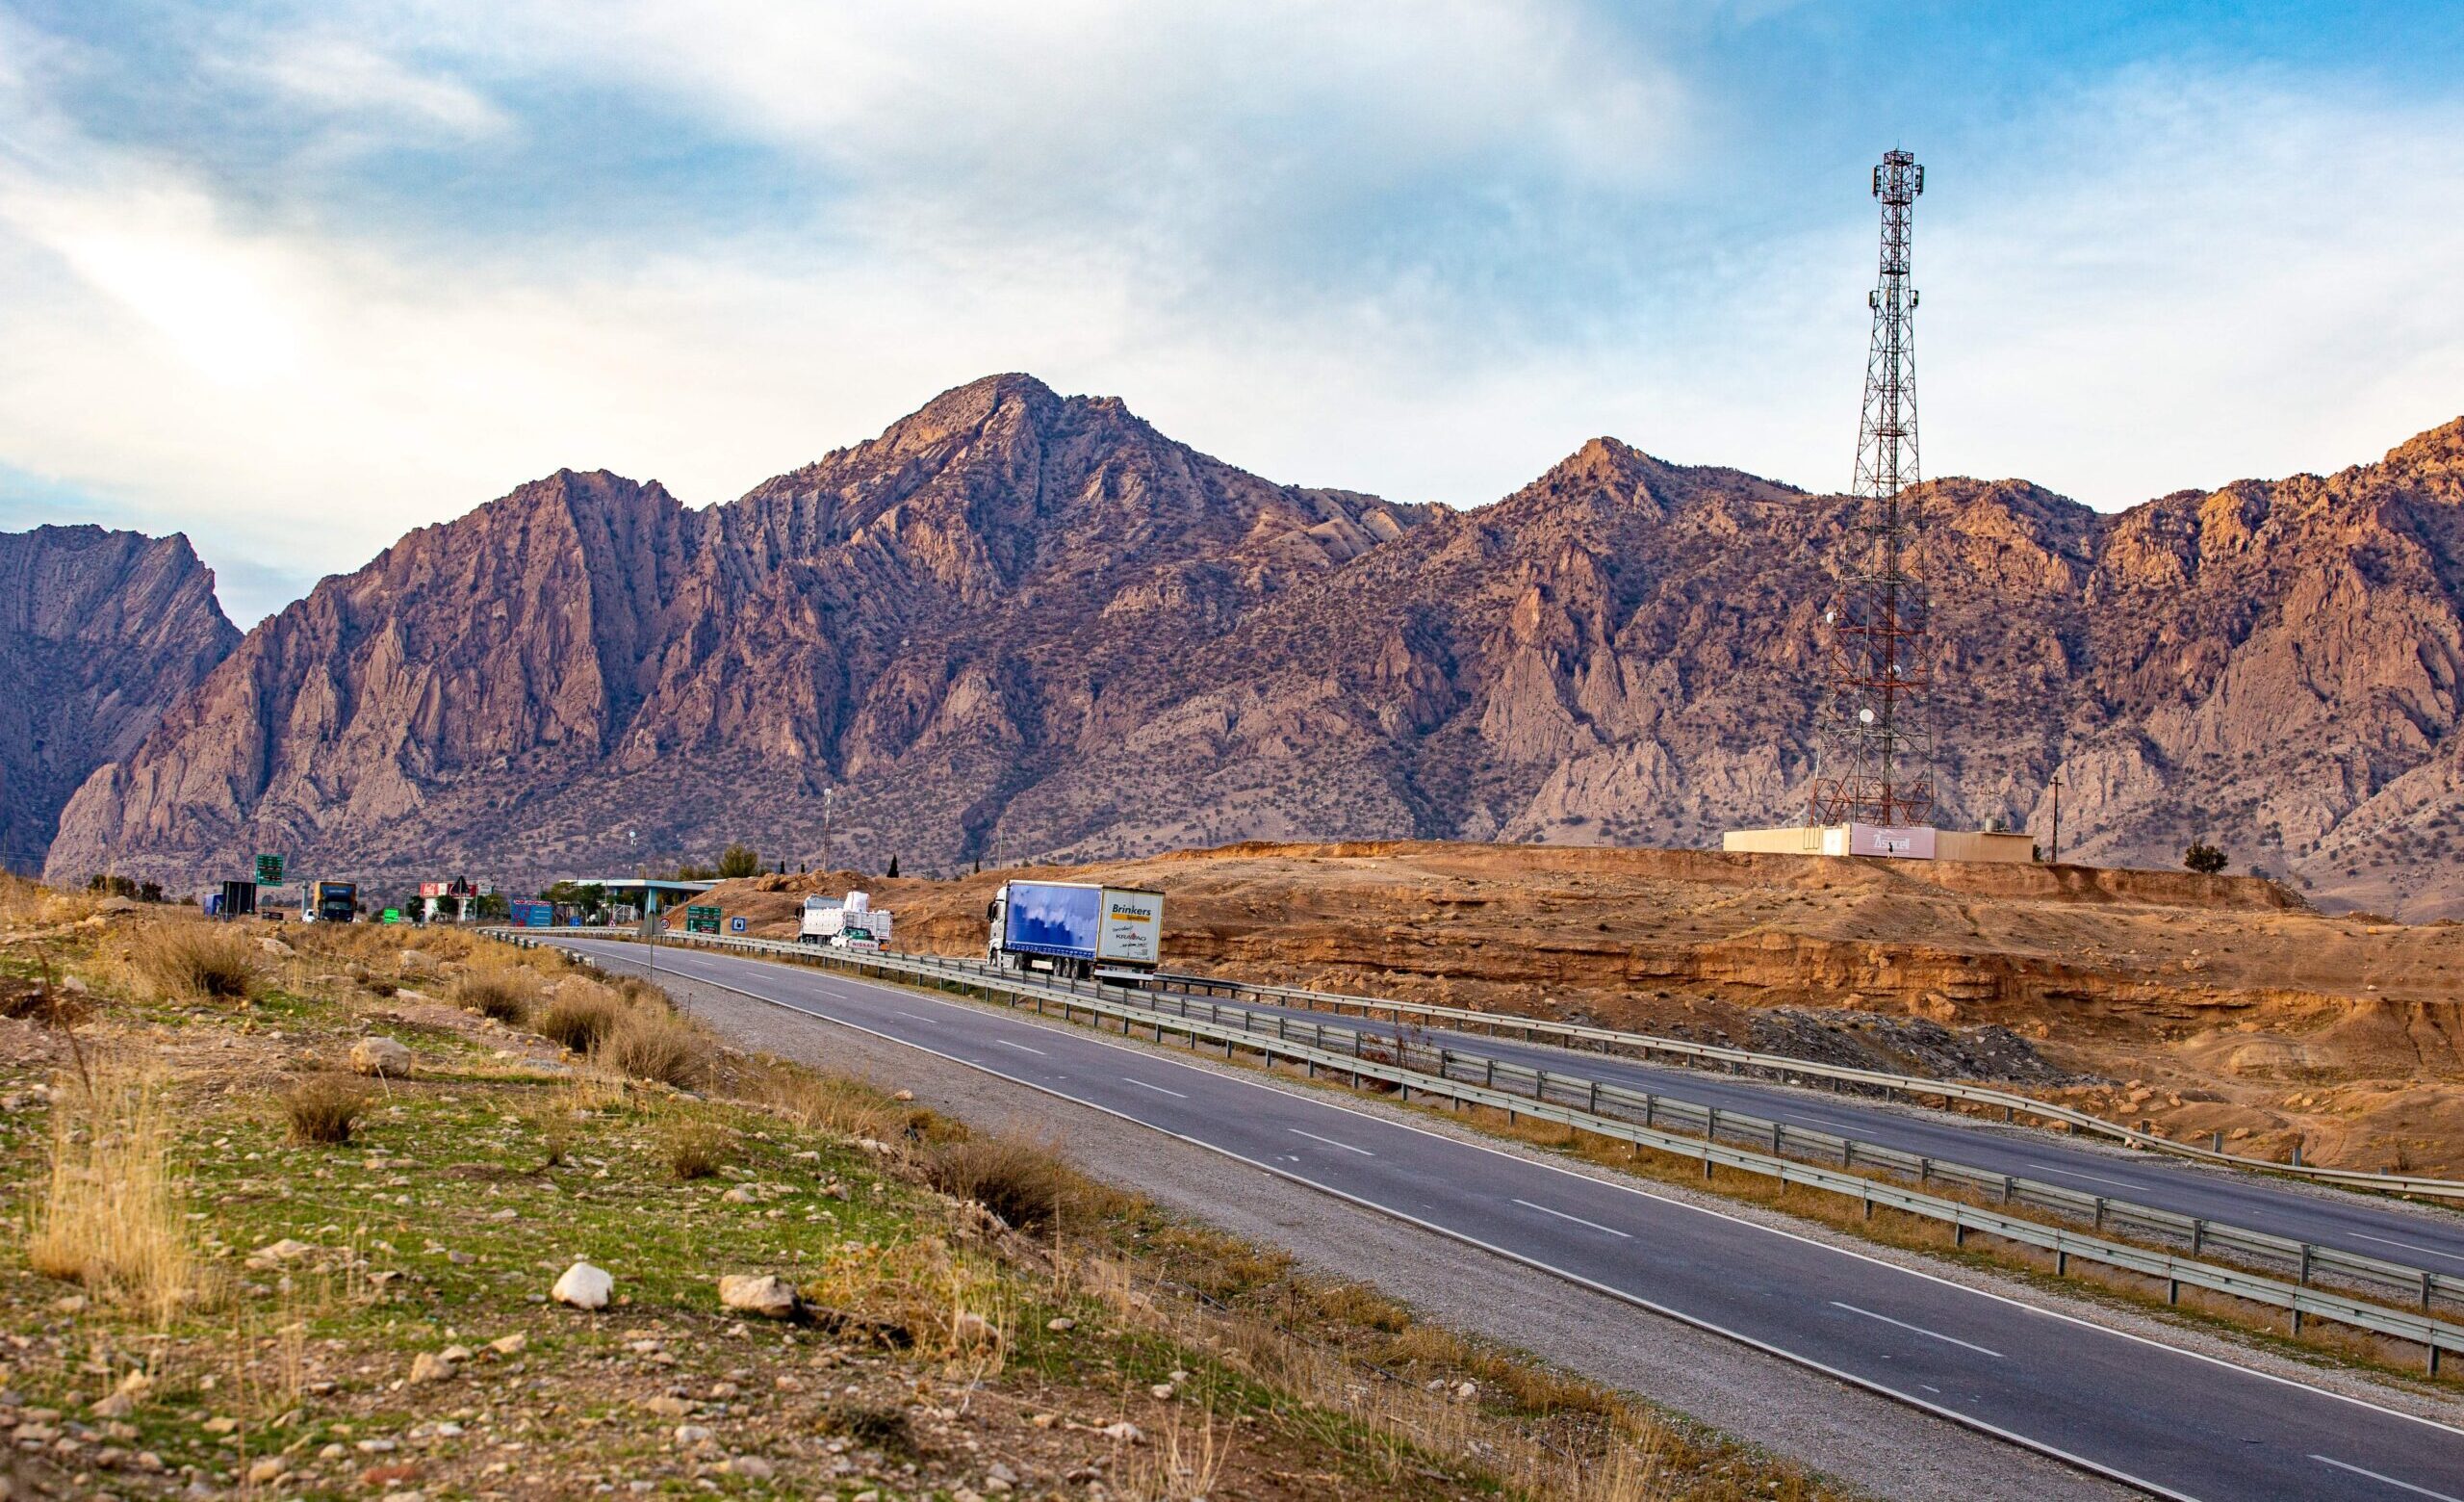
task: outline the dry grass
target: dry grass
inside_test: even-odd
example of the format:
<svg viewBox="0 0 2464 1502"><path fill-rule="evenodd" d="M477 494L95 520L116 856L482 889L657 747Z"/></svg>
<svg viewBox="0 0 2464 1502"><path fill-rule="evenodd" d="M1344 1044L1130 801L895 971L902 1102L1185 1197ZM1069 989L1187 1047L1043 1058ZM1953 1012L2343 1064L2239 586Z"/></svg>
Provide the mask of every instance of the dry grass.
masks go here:
<svg viewBox="0 0 2464 1502"><path fill-rule="evenodd" d="M43 1275L78 1282L97 1298L138 1309L161 1324L202 1294L206 1274L187 1227L177 1168L172 1159L173 1115L159 1077L121 1061L97 1060L85 1075L64 1075L55 1092L48 1174L30 1214L25 1252L30 1266Z"/></svg>
<svg viewBox="0 0 2464 1502"><path fill-rule="evenodd" d="M1114 1474L1118 1495L1133 1502L1201 1502L1213 1494L1232 1449L1229 1433L1219 1430L1211 1410L1203 1413L1194 1428L1184 1417L1181 1409L1168 1410L1164 1423L1145 1446L1120 1445L1115 1453Z"/></svg>
<svg viewBox="0 0 2464 1502"><path fill-rule="evenodd" d="M735 1134L714 1122L689 1121L678 1124L667 1134L665 1148L669 1169L678 1180L690 1181L714 1177L731 1160Z"/></svg>
<svg viewBox="0 0 2464 1502"><path fill-rule="evenodd" d="M450 991L451 999L457 1004L496 1020L518 1024L529 1018L537 997L537 984L532 972L505 966L473 970L458 977Z"/></svg>
<svg viewBox="0 0 2464 1502"><path fill-rule="evenodd" d="M688 1024L662 1011L639 1007L628 1009L592 1050L590 1057L601 1068L625 1078L654 1081L686 1088L699 1082L706 1072L710 1055L708 1042Z"/></svg>
<svg viewBox="0 0 2464 1502"><path fill-rule="evenodd" d="M129 963L157 999L250 999L263 988L264 957L252 935L240 926L196 921L151 924L135 934Z"/></svg>
<svg viewBox="0 0 2464 1502"><path fill-rule="evenodd" d="M1121 1204L1120 1194L1083 1177L1047 1147L1014 1138L977 1136L962 1141L939 1144L924 1153L918 1165L923 1179L939 1192L979 1204L1013 1228L1034 1230L1071 1225Z"/></svg>
<svg viewBox="0 0 2464 1502"><path fill-rule="evenodd" d="M820 1130L847 1140L895 1141L903 1133L910 1110L868 1082L840 1075L814 1075L802 1070L771 1070L757 1094L762 1103L780 1111L808 1129Z"/></svg>
<svg viewBox="0 0 2464 1502"><path fill-rule="evenodd" d="M576 976L561 983L546 1002L531 1014L529 1024L532 1030L574 1053L588 1055L613 1031L626 1015L626 1003L608 988Z"/></svg>
<svg viewBox="0 0 2464 1502"><path fill-rule="evenodd" d="M897 1344L911 1345L923 1356L964 1360L978 1373L997 1370L1011 1326L1009 1303L996 1270L979 1258L960 1254L940 1239L929 1237L886 1246L853 1240L832 1244L800 1289L806 1300L828 1316L847 1316Z"/></svg>
<svg viewBox="0 0 2464 1502"><path fill-rule="evenodd" d="M371 1096L349 1076L336 1072L324 1072L305 1076L277 1095L292 1140L296 1143L337 1145L348 1142L356 1120L368 1107Z"/></svg>

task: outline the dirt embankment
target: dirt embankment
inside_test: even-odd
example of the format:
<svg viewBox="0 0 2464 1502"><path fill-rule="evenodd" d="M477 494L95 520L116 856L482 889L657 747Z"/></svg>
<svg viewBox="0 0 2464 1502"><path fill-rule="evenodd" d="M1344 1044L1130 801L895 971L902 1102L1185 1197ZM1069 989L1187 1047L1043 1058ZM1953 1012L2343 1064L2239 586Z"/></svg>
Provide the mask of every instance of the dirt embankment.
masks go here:
<svg viewBox="0 0 2464 1502"><path fill-rule="evenodd" d="M769 876L722 888L718 900L759 933L791 934L803 893L860 887L896 913L903 948L980 953L988 897L1006 875L1030 874L1156 887L1167 893L1167 948L1175 964L1245 977L1536 1014L2023 1080L2081 1106L2188 1138L2220 1131L2245 1150L2372 1167L2464 1173L2464 924L2405 925L2316 913L2272 882L2174 873L1602 848L1367 842L1307 845L1244 844L1129 862L979 873L952 881ZM1921 1048L1925 1036L1842 1013L1939 1023L1955 1046ZM2029 1042L2052 1068L2040 1073L1991 1028Z"/></svg>

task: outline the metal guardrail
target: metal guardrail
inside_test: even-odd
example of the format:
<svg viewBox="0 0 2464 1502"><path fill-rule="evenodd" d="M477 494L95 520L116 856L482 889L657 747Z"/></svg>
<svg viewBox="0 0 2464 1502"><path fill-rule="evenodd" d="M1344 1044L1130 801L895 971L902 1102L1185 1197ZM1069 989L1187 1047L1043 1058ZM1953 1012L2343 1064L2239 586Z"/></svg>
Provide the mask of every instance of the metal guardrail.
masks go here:
<svg viewBox="0 0 2464 1502"><path fill-rule="evenodd" d="M2079 1232L1857 1175L1854 1168L1914 1172L1920 1180L2003 1193L2009 1204L2042 1204L2038 1194L2087 1198L2100 1207L2099 1229L2131 1227L2165 1232L2187 1221L2202 1246L2228 1247L2220 1231L2246 1242L2297 1247L2306 1271L2313 1276L2330 1266L2322 1248L1973 1169L1726 1110L1678 1101L1577 1076L1481 1058L1481 1083L1460 1078L1470 1056L1386 1035L1237 1008L1240 1026L1218 1020L1213 1002L1182 998L1211 1015L1168 1011L1127 998L1130 991L1097 982L1018 978L977 964L941 958L830 949L768 940L680 935L663 942L788 958L888 977L919 979L1044 1013L1056 1002L1069 1021L1079 1011L1118 1023L1125 1035L1140 1026L1221 1045L1227 1058L1240 1049L1302 1064L1313 1077L1320 1070L1395 1085L1408 1101L1412 1092L1554 1122L1604 1137L1703 1162L1706 1176L1723 1166L1859 1200L1869 1219L1876 1204L1950 1225L1958 1244L1972 1230L2050 1253L2061 1275L2073 1257L2161 1281L2171 1303L2187 1285L2290 1311L2296 1334L2305 1318L2320 1318L2424 1346L2427 1369L2436 1376L2445 1355L2464 1353L2464 1326L2234 1268ZM1842 1158L1836 1170L1724 1143L1742 1131L1781 1149L1828 1147ZM2398 1269L2429 1294L2453 1292L2439 1275ZM533 945L555 931L496 929L493 936ZM1434 1052L1436 1071L1412 1067L1415 1048L1423 1057ZM577 930L571 937L629 938L603 930ZM1700 1138L1664 1128L1702 1128Z"/></svg>
<svg viewBox="0 0 2464 1502"><path fill-rule="evenodd" d="M1991 1087L1892 1074L1660 1036L1448 1006L1359 997L1193 974L1164 972L1155 979L1177 988L1197 988L1323 1010L1358 1009L1364 1016L1385 1013L1442 1021L1451 1026L1515 1034L1527 1041L1562 1041L1569 1047L1587 1044L1605 1053L1625 1049L1694 1063L1721 1064L1767 1075L1853 1083L1903 1094L1969 1101L2058 1122L2147 1150L2239 1169L2293 1176L2349 1188L2464 1201L2464 1181L2258 1159L2165 1138L2052 1102Z"/></svg>

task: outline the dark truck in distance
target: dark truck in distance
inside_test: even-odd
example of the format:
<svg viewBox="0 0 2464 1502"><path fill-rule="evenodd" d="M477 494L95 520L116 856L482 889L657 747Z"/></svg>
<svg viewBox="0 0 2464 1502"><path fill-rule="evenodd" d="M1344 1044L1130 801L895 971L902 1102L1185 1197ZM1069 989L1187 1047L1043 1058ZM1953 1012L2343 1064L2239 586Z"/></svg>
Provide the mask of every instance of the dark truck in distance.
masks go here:
<svg viewBox="0 0 2464 1502"><path fill-rule="evenodd" d="M1000 968L1023 971L1041 971L1065 978L1094 978L1129 984L1145 984L1161 963L1162 893L1088 884L1014 880L1005 883L988 906L988 959Z"/></svg>

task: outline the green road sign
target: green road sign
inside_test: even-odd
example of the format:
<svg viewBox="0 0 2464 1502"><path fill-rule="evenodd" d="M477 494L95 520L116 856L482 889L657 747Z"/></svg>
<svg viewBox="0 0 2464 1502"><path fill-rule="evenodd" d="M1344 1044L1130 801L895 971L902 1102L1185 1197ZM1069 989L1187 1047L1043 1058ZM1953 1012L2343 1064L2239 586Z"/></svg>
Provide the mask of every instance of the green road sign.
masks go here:
<svg viewBox="0 0 2464 1502"><path fill-rule="evenodd" d="M686 932L715 934L720 932L722 910L718 905L695 905L686 907Z"/></svg>
<svg viewBox="0 0 2464 1502"><path fill-rule="evenodd" d="M258 853L255 858L256 881L260 886L278 886L284 881L285 857L280 854Z"/></svg>
<svg viewBox="0 0 2464 1502"><path fill-rule="evenodd" d="M384 923L398 923L401 919L401 915L399 909L390 907L383 910L381 917Z"/></svg>

